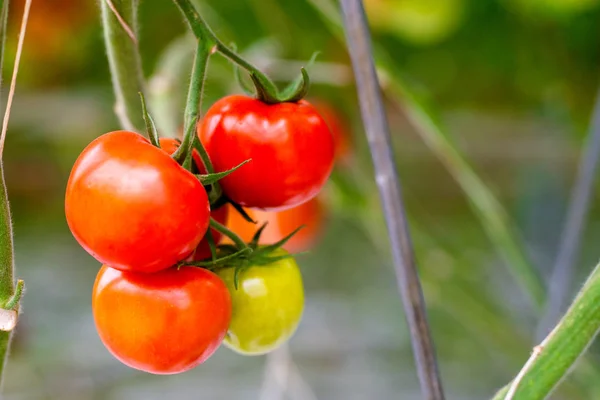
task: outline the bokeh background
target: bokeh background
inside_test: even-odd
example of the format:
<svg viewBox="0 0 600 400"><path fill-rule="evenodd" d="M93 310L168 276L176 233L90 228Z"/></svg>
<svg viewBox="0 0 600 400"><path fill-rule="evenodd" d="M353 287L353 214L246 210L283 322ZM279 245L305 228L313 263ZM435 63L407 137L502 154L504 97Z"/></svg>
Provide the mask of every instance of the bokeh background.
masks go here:
<svg viewBox="0 0 600 400"><path fill-rule="evenodd" d="M265 357L243 358L223 349L201 367L176 377L152 376L124 367L106 351L96 334L91 313L91 289L99 264L76 244L67 227L63 211L64 191L69 171L79 152L97 135L120 128L112 111L113 97L96 0L36 0L33 7L4 158L6 178L14 219L17 273L27 284L22 313L5 379L6 400L53 399L261 399ZM392 63L415 92L436 106L454 142L504 205L534 265L545 278L550 273L598 82L600 59L600 0L365 0L375 40L390 53ZM243 53L280 81L291 80L316 49L322 53L310 70L314 82L309 98L334 109L350 146L349 156L340 163L323 198L326 211L322 232L311 251L299 257L307 293L305 317L289 348L304 384L292 381L290 399L420 399L419 386L390 258L389 247L357 105L355 88L344 44L335 37L314 7L315 3L336 9L328 0L200 0L198 6L224 42L235 42ZM487 399L519 370L533 346L538 316L514 280L470 206L468 198L405 117L402 98L385 91L395 150L433 333L449 399ZM169 0L145 0L140 9L140 45L154 109L164 135L175 135L179 127L193 45L176 7ZM227 93L240 92L229 64L217 56L212 58L204 107ZM585 232L574 291L598 260L599 210L594 204ZM596 384L600 377L578 368L554 398L561 399L600 399ZM10 74L23 0L12 0L5 78ZM398 77L382 76L384 87Z"/></svg>

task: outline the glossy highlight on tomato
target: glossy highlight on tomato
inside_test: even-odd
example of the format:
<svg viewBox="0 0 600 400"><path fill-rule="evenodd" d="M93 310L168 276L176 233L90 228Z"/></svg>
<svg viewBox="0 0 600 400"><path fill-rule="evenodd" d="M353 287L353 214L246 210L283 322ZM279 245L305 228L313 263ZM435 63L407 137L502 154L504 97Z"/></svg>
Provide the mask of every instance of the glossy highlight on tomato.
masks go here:
<svg viewBox="0 0 600 400"><path fill-rule="evenodd" d="M316 109L309 102L302 100L296 103L283 103L270 105L246 96L236 95L222 98L209 109L198 129L198 134L208 153L216 171L226 171L249 159L253 160L221 181L222 188L228 197L239 204L248 207L274 211L287 209L301 204L315 197L324 185L332 170L334 161L334 144L332 135L326 123Z"/></svg>
<svg viewBox="0 0 600 400"><path fill-rule="evenodd" d="M169 267L191 255L208 229L210 210L208 197L204 188L195 176L184 169L165 152L151 145L149 141L137 133L125 131L116 131L102 135L85 148L74 165L67 186L65 204L65 211L68 224L75 238L97 260L114 268L142 272L155 272Z"/></svg>
<svg viewBox="0 0 600 400"><path fill-rule="evenodd" d="M302 316L304 305L304 293L301 275L295 260L289 257L270 264L253 266L242 271L239 276L238 289L234 285L234 268L226 268L218 270L217 274L222 278L231 293L232 305L232 318L227 335L223 343L232 350L245 355L258 355L265 354L274 350L291 338L298 326ZM288 254L285 250L279 249L271 255L279 256Z"/></svg>
<svg viewBox="0 0 600 400"><path fill-rule="evenodd" d="M92 306L97 331L103 343L114 356L129 367L155 374L172 374L184 372L204 362L214 353L221 343L229 326L231 315L231 300L228 290L220 278L208 270L192 267L171 268L152 274L125 272L103 266L98 275L93 289Z"/></svg>

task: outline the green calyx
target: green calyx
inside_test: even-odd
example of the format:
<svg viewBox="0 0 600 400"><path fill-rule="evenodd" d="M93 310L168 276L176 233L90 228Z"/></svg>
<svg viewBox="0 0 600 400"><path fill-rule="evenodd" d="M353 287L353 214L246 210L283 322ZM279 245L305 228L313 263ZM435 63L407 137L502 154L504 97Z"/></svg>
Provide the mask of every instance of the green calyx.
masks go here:
<svg viewBox="0 0 600 400"><path fill-rule="evenodd" d="M23 294L24 288L24 280L18 280L15 289L14 293L0 308L7 310L17 310L19 306L21 298Z"/></svg>
<svg viewBox="0 0 600 400"><path fill-rule="evenodd" d="M266 223L259 227L252 239L248 244L244 243L237 235L213 219L211 218L210 227L231 238L235 245L229 244L214 246L214 241L211 233L209 233L209 244L213 241L211 248L211 259L207 260L189 262L185 261L179 263L178 268L185 265L201 267L212 271L224 268L235 268L234 275L234 287L238 289L239 277L241 273L251 267L258 266L267 266L283 259L293 257L293 255L288 253L281 255L273 255L300 230L305 226L301 226L279 241L270 245L259 246L260 237L266 227Z"/></svg>
<svg viewBox="0 0 600 400"><path fill-rule="evenodd" d="M156 126L154 122L147 109L145 98L143 93L139 92L141 102L143 117L145 123L147 134L151 143L156 147L160 148L159 137Z"/></svg>
<svg viewBox="0 0 600 400"><path fill-rule="evenodd" d="M204 186L208 186L213 184L217 182L230 174L238 169L245 164L251 161L251 159L248 159L231 169L223 172L207 174L202 174L196 175L197 177Z"/></svg>

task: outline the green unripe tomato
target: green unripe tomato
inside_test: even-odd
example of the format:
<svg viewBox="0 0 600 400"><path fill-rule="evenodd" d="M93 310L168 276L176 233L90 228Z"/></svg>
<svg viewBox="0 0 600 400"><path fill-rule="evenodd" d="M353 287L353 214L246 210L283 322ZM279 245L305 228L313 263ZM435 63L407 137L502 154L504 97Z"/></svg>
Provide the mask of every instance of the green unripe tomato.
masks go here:
<svg viewBox="0 0 600 400"><path fill-rule="evenodd" d="M234 285L234 268L224 268L217 272L226 284L231 294L232 306L232 316L230 326L226 337L223 343L232 350L245 355L261 355L272 351L288 340L294 333L301 319L304 305L304 295L301 275L296 261L290 257L270 264L253 266L240 272L238 279L238 289ZM284 250L278 249L271 256L278 256L289 254Z"/></svg>

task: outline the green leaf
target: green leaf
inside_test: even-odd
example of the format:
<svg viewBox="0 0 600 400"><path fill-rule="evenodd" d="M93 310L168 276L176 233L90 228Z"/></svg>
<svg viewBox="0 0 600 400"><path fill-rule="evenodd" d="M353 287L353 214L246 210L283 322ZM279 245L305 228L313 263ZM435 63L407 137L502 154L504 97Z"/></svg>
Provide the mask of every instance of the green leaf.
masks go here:
<svg viewBox="0 0 600 400"><path fill-rule="evenodd" d="M237 212L248 222L255 224L258 222L256 221L254 221L245 210L242 206L234 202L230 201L230 203Z"/></svg>
<svg viewBox="0 0 600 400"><path fill-rule="evenodd" d="M188 155L192 153L194 139L192 138L196 136L194 132L196 128L197 116L190 124L187 131L184 136L184 140L183 141L175 153L173 153L171 157L176 161L182 165Z"/></svg>
<svg viewBox="0 0 600 400"><path fill-rule="evenodd" d="M139 92L142 107L142 111L146 128L147 134L151 143L156 147L160 148L159 138L155 123L152 118L149 114L147 108L144 94L141 92Z"/></svg>
<svg viewBox="0 0 600 400"><path fill-rule="evenodd" d="M261 247L256 251L257 255L261 255L269 253L277 249L282 247L286 243L297 233L302 229L306 227L303 225L301 225L288 235L279 241L273 244Z"/></svg>
<svg viewBox="0 0 600 400"><path fill-rule="evenodd" d="M185 261L179 263L179 266L189 266L206 267L206 268L223 266L224 264L229 263L233 260L240 258L246 254L253 251L249 248L244 248L234 253L209 261L189 261L191 262Z"/></svg>
<svg viewBox="0 0 600 400"><path fill-rule="evenodd" d="M255 233L252 238L250 244L249 244L251 248L256 249L258 246L259 241L262 234L268 223L269 222L266 222L262 224L262 225Z"/></svg>
<svg viewBox="0 0 600 400"><path fill-rule="evenodd" d="M197 175L198 178L204 186L208 186L213 184L234 172L242 166L251 161L250 159L244 161L235 167L229 170L217 173L207 174L203 174Z"/></svg>
<svg viewBox="0 0 600 400"><path fill-rule="evenodd" d="M238 290L239 286L239 280L240 274L246 270L248 268L245 266L237 266L239 267L235 267L234 274L234 286L235 290Z"/></svg>
<svg viewBox="0 0 600 400"><path fill-rule="evenodd" d="M299 76L289 85L281 92L280 98L284 101L295 102L305 97L308 91L310 84L310 80L308 75L305 69L310 68L314 63L320 52L317 51L313 53L305 68L303 68L301 68L301 72Z"/></svg>

